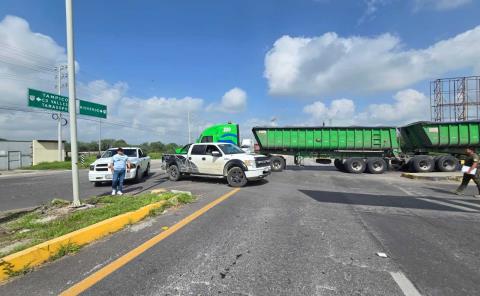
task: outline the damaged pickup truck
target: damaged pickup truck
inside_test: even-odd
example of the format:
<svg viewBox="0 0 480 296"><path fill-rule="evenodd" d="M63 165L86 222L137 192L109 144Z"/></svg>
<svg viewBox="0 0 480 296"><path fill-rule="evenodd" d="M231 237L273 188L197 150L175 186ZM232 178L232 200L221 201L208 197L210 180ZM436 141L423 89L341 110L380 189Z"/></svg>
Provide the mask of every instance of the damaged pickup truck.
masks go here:
<svg viewBox="0 0 480 296"><path fill-rule="evenodd" d="M199 143L185 146L178 154L165 154L162 158L162 166L167 172L170 180L175 181L179 180L182 176L195 175L222 178L226 178L230 186L235 187L242 187L246 185L248 181L252 181L262 179L269 175L271 170L269 157L261 155L248 154L235 145L228 143Z"/></svg>

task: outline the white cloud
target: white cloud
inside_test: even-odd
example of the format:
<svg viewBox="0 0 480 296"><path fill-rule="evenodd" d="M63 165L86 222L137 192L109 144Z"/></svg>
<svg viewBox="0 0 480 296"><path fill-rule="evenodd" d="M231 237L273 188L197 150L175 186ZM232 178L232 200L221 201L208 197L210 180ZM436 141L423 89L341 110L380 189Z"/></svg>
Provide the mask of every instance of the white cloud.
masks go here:
<svg viewBox="0 0 480 296"><path fill-rule="evenodd" d="M374 18L375 14L378 10L379 7L384 5L388 2L385 0L364 0L364 2L366 6L366 8L361 18L358 20L358 24L360 24L366 21L370 20Z"/></svg>
<svg viewBox="0 0 480 296"><path fill-rule="evenodd" d="M223 96L219 104L212 104L207 107L207 111L217 111L227 113L237 113L245 111L247 103L247 93L243 90L241 88L235 87L226 92Z"/></svg>
<svg viewBox="0 0 480 296"><path fill-rule="evenodd" d="M463 6L472 2L472 0L414 0L414 10L417 11L424 9L446 10L454 9Z"/></svg>
<svg viewBox="0 0 480 296"><path fill-rule="evenodd" d="M270 94L282 96L315 96L332 94L338 92L361 92L366 93L380 91L399 90L421 81L434 78L451 71L475 68L480 71L480 26L451 38L440 41L425 49L406 49L399 38L390 34L385 34L375 37L340 37L335 33L330 32L318 37L311 38L284 36L278 39L265 57L265 76L268 81Z"/></svg>
<svg viewBox="0 0 480 296"><path fill-rule="evenodd" d="M156 141L185 143L188 139L187 124L187 111L191 112L192 116L204 109L202 99L189 97L177 98L168 98L157 96L153 96L149 98L141 98L128 95L129 88L126 82L109 83L103 80L97 80L88 82L77 82L77 97L107 105L108 111L108 118L102 125L102 138L122 138L132 143L139 143L145 141ZM45 35L31 31L28 22L21 18L13 16L6 16L0 23L0 106L7 107L13 107L36 112L40 110L27 107L27 88L35 88L55 93L55 73L53 69L57 64L65 62L66 57L64 48L60 46L51 38ZM48 113L36 113L14 112L0 109L0 138L24 140L39 139L56 139L57 134L56 123ZM99 132L99 124L90 120L78 119L78 131L79 139L83 141L97 140ZM225 101L225 106L238 102L227 97ZM64 139L68 138L69 127L64 128Z"/></svg>
<svg viewBox="0 0 480 296"><path fill-rule="evenodd" d="M330 106L326 106L322 101L317 101L304 107L303 111L310 116L306 123L311 124L319 125L323 123L328 124L331 122L335 125L399 125L414 121L428 120L430 116L429 111L429 100L424 94L413 89L407 89L398 92L393 96L394 102L390 104L370 104L361 113L356 113L356 107L354 101L347 99L332 100Z"/></svg>

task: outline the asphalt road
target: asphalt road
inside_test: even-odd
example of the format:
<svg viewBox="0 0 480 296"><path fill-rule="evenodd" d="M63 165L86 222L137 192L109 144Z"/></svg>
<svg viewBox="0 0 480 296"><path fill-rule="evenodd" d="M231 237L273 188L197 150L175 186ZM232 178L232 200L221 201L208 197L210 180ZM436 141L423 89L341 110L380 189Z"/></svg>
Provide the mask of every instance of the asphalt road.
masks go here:
<svg viewBox="0 0 480 296"><path fill-rule="evenodd" d="M383 175L353 175L341 173L328 168L317 169L301 168L271 175L266 182L260 182L244 188L164 240L150 248L85 291L83 295L368 295L446 295L480 295L480 201L467 196L461 198L447 193L455 187L455 183L422 182L400 178L396 172ZM160 187L190 190L199 196L197 202L133 226L85 248L76 255L63 258L0 287L0 295L55 295L93 274L147 240L162 232L161 226L171 226L232 189L219 180L190 179L174 183L168 182L161 183ZM377 252L387 253L387 259L377 256Z"/></svg>
<svg viewBox="0 0 480 296"><path fill-rule="evenodd" d="M72 199L72 192L71 171L43 171L41 172L0 176L0 211L4 211L41 205L49 202L55 198L70 200ZM136 193L149 188L153 186L157 186L164 181L160 169L161 162L157 160L152 160L150 176L139 183L134 183L128 180L125 184L124 193ZM111 184L105 183L98 187L93 186L88 180L88 170L80 170L79 182L81 199L93 196L111 194Z"/></svg>

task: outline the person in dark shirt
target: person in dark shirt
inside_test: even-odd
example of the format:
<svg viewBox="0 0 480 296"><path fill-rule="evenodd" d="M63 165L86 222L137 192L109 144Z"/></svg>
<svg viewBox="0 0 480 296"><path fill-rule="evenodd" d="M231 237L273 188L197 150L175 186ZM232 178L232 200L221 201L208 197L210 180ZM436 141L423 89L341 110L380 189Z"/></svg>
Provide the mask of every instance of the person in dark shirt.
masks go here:
<svg viewBox="0 0 480 296"><path fill-rule="evenodd" d="M479 156L475 152L474 147L467 147L466 152L467 158L464 165L469 167L468 171L464 172L462 182L455 192L458 195L462 195L468 184L472 179L477 186L479 193L478 195L474 195L474 197L480 197L480 176L479 172L480 168L477 169L480 160ZM476 169L475 175L471 173Z"/></svg>

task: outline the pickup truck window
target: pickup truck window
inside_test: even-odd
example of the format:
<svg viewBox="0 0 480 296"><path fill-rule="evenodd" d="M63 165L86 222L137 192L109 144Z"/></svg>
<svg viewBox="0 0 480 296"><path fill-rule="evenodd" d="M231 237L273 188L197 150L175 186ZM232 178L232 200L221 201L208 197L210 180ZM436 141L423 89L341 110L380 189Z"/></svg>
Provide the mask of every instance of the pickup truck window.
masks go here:
<svg viewBox="0 0 480 296"><path fill-rule="evenodd" d="M208 155L212 155L212 152L215 151L222 153L221 152L215 145L208 145L206 149L206 154Z"/></svg>
<svg viewBox="0 0 480 296"><path fill-rule="evenodd" d="M206 145L194 145L191 151L191 155L204 155L205 153Z"/></svg>
<svg viewBox="0 0 480 296"><path fill-rule="evenodd" d="M241 154L246 153L242 150L237 146L230 144L219 144L220 149L225 153L223 154Z"/></svg>
<svg viewBox="0 0 480 296"><path fill-rule="evenodd" d="M137 157L137 150L135 149L124 149L123 151L125 155L126 155L129 157ZM107 158L111 157L117 153L116 149L111 149L107 150L103 153L102 158Z"/></svg>

